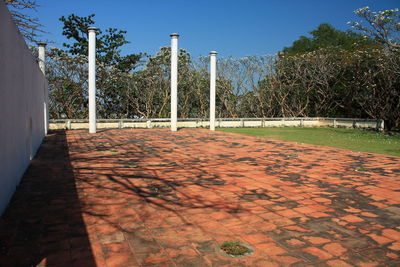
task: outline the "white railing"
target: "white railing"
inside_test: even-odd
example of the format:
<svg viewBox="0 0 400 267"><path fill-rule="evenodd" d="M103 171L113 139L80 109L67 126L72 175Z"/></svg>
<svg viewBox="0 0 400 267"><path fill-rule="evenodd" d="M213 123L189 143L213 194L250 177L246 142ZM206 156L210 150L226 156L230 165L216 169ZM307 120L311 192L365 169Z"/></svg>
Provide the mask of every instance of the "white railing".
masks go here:
<svg viewBox="0 0 400 267"><path fill-rule="evenodd" d="M221 128L256 127L322 127L349 128L374 129L381 131L384 129L384 120L371 119L349 118L301 117L297 118L220 118L216 119L215 126ZM169 118L157 118L153 119L97 119L97 128L102 129L145 128L168 128L172 125ZM58 119L56 120L50 120L50 129L54 130L59 129L88 129L89 125L88 120L82 119ZM192 118L186 119L178 119L178 127L189 128L209 128L209 118L200 119Z"/></svg>

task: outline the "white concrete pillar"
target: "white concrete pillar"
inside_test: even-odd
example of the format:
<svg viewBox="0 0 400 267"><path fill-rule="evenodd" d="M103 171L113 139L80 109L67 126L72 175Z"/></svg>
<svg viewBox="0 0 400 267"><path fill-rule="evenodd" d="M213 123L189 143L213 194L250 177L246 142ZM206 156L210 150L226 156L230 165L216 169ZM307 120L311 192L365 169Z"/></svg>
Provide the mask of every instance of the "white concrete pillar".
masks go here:
<svg viewBox="0 0 400 267"><path fill-rule="evenodd" d="M178 72L178 39L179 35L176 33L174 33L170 35L171 39L171 131L177 131L177 94Z"/></svg>
<svg viewBox="0 0 400 267"><path fill-rule="evenodd" d="M384 125L384 120L378 120L379 126L378 125L378 130L382 132L385 130Z"/></svg>
<svg viewBox="0 0 400 267"><path fill-rule="evenodd" d="M43 102L44 110L44 131L46 135L48 133L49 121L48 101L48 88L45 83L43 87L44 89L44 98ZM47 44L44 42L38 42L38 55L39 67L43 73L44 77L45 75L45 48Z"/></svg>
<svg viewBox="0 0 400 267"><path fill-rule="evenodd" d="M44 75L45 73L45 48L47 44L48 43L42 42L37 42L38 48L38 53L39 67L43 73Z"/></svg>
<svg viewBox="0 0 400 267"><path fill-rule="evenodd" d="M215 123L216 95L216 58L217 52L215 51L211 51L210 54L210 130L215 131Z"/></svg>
<svg viewBox="0 0 400 267"><path fill-rule="evenodd" d="M88 83L89 105L89 133L96 133L96 31L97 29L91 26L88 30L89 39L88 37Z"/></svg>

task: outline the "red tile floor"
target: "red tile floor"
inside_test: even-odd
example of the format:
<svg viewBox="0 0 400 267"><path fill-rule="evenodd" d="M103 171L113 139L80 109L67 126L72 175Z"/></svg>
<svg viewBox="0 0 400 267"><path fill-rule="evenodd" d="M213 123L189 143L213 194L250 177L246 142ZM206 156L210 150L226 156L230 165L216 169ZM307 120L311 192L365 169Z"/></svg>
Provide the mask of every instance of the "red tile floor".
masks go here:
<svg viewBox="0 0 400 267"><path fill-rule="evenodd" d="M85 131L60 131L49 134L25 175L10 204L0 221L0 266L249 266L400 266L400 158L311 145L250 137L201 129L184 129L172 134L168 129L148 130L107 130L91 136ZM217 246L228 240L238 240L252 246L255 251L253 255L241 258L228 258L217 253Z"/></svg>

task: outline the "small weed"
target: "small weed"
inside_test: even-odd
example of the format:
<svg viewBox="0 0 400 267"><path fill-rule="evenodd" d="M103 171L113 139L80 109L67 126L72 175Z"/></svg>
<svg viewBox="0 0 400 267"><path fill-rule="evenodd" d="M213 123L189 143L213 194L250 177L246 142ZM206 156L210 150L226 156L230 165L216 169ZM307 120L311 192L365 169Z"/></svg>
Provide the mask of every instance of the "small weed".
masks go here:
<svg viewBox="0 0 400 267"><path fill-rule="evenodd" d="M358 172L368 172L371 170L364 168L359 168L355 170Z"/></svg>
<svg viewBox="0 0 400 267"><path fill-rule="evenodd" d="M225 241L220 247L226 254L236 256L241 256L246 254L247 253L251 252L250 249L244 246L238 241Z"/></svg>

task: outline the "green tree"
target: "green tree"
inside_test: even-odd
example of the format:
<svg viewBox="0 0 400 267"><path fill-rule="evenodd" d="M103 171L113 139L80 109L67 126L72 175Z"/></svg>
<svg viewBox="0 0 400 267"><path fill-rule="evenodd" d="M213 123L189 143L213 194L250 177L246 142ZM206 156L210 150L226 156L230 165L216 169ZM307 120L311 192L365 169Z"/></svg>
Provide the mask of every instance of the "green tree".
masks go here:
<svg viewBox="0 0 400 267"><path fill-rule="evenodd" d="M87 66L85 65L87 61L88 41L88 28L95 24L94 15L84 17L80 17L73 14L66 17L61 17L60 20L64 23L63 30L63 35L71 41L63 45L64 49L49 50L49 54L52 61L51 64L52 69L49 70L47 76L49 82L51 106L50 112L54 117L63 118L86 118L88 100L87 97ZM96 44L96 48L97 68L96 72L97 98L97 109L99 118L123 118L129 116L136 116L137 113L132 113L127 102L126 93L129 83L137 67L141 62L142 54L131 54L123 56L121 53L122 46L129 43L125 37L126 31L110 28L104 31L98 30Z"/></svg>
<svg viewBox="0 0 400 267"><path fill-rule="evenodd" d="M364 35L350 31L341 31L335 28L331 25L327 23L323 23L318 26L318 28L310 32L312 37L301 36L300 39L293 42L292 46L283 48L283 53L287 55L293 55L310 52L323 48L331 47L335 47L347 50L351 50L357 47L370 46L376 45L376 43L370 38L364 36Z"/></svg>
<svg viewBox="0 0 400 267"><path fill-rule="evenodd" d="M123 56L121 54L121 47L129 43L125 37L126 31L113 28L109 28L104 31L97 29L96 42L96 57L99 63L109 66L112 66L124 72L128 72L135 69L142 58L143 54L130 54ZM93 26L95 23L94 19L95 15L93 14L86 17L82 17L72 14L67 17L61 16L60 21L64 24L62 33L67 39L73 41L70 43L64 43L63 45L66 49L67 52L73 55L87 55L88 47L88 28Z"/></svg>

